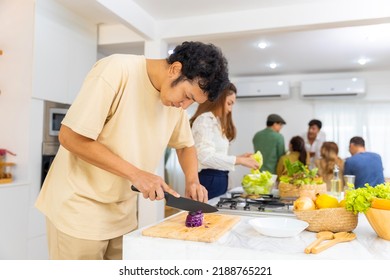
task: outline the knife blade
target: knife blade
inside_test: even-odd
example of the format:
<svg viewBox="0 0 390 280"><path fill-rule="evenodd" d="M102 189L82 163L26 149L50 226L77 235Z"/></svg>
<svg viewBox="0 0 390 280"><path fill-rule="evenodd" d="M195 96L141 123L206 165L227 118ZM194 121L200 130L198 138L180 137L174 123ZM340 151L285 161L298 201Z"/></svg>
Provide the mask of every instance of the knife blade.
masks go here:
<svg viewBox="0 0 390 280"><path fill-rule="evenodd" d="M218 210L217 208L213 206L206 203L201 202L186 198L182 197L178 198L164 191L165 201L166 199L166 205L175 208L187 211L201 211L204 213L208 213L217 212ZM132 191L140 192L135 186L131 186Z"/></svg>

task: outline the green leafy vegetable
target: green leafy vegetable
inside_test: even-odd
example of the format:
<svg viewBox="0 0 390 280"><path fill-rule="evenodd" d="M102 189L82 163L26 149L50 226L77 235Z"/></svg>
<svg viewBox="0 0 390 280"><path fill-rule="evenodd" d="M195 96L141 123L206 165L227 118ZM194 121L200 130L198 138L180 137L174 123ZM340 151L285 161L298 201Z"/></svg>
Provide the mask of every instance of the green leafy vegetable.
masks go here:
<svg viewBox="0 0 390 280"><path fill-rule="evenodd" d="M285 164L287 171L287 175L284 175L279 178L280 182L291 184L298 186L308 184L323 184L323 182L322 178L317 176L318 169L316 168L310 169L300 161L296 161L292 163L288 158L285 162Z"/></svg>
<svg viewBox="0 0 390 280"><path fill-rule="evenodd" d="M250 194L254 194L258 195L263 194L269 194L272 186L275 180L274 180L272 175L270 172L266 171L261 172L258 170L254 170L252 169L250 174L246 174L243 178L241 183L246 193Z"/></svg>
<svg viewBox="0 0 390 280"><path fill-rule="evenodd" d="M253 159L255 159L259 164L259 170L262 167L263 163L263 157L260 151L258 151L252 155Z"/></svg>
<svg viewBox="0 0 390 280"><path fill-rule="evenodd" d="M384 184L380 184L374 187L369 185L370 184L365 184L365 187L349 190L346 192L345 199L345 208L349 211L353 212L354 214L359 213L365 213L371 206L371 202L373 198L378 197L376 198L390 199L390 186L389 182Z"/></svg>

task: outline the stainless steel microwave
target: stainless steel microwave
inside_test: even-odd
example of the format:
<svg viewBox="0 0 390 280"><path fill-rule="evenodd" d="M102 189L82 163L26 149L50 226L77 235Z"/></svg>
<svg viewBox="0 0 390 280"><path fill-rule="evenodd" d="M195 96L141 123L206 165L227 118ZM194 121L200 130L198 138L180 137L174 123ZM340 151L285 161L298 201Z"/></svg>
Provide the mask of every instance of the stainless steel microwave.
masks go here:
<svg viewBox="0 0 390 280"><path fill-rule="evenodd" d="M49 111L49 135L52 136L58 136L61 125L61 123L66 114L68 110L69 109L63 108L50 108Z"/></svg>

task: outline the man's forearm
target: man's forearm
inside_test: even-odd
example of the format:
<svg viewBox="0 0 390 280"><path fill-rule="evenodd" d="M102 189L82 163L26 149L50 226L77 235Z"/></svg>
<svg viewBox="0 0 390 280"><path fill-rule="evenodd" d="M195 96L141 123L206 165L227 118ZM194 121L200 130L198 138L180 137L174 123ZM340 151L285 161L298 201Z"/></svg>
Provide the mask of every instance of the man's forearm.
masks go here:
<svg viewBox="0 0 390 280"><path fill-rule="evenodd" d="M136 176L137 168L128 162L124 160L117 155L111 152L107 147L96 141L92 139L87 138L78 134L74 132L69 128L63 125L61 128L59 138L62 146L77 156L81 159L89 163L107 171L130 180Z"/></svg>
<svg viewBox="0 0 390 280"><path fill-rule="evenodd" d="M196 150L194 146L190 147L188 147L180 149L177 149L177 153L179 162L185 175L186 179L186 181L190 182L194 182L198 183L199 182L198 173L198 164Z"/></svg>

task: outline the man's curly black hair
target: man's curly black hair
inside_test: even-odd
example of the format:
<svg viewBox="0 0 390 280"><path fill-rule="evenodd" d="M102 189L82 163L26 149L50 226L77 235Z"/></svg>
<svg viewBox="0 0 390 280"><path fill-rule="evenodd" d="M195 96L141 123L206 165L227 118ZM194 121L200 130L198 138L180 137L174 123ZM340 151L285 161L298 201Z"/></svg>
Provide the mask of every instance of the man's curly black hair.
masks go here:
<svg viewBox="0 0 390 280"><path fill-rule="evenodd" d="M172 64L177 61L181 63L182 65L181 75L172 83L172 87L176 85L180 82L186 80L193 81L197 81L199 86L207 95L209 101L214 101L228 84L229 83L228 72L228 64L226 59L219 48L212 44L207 44L200 42L190 42L186 41L176 47L171 55L167 59L167 63Z"/></svg>

